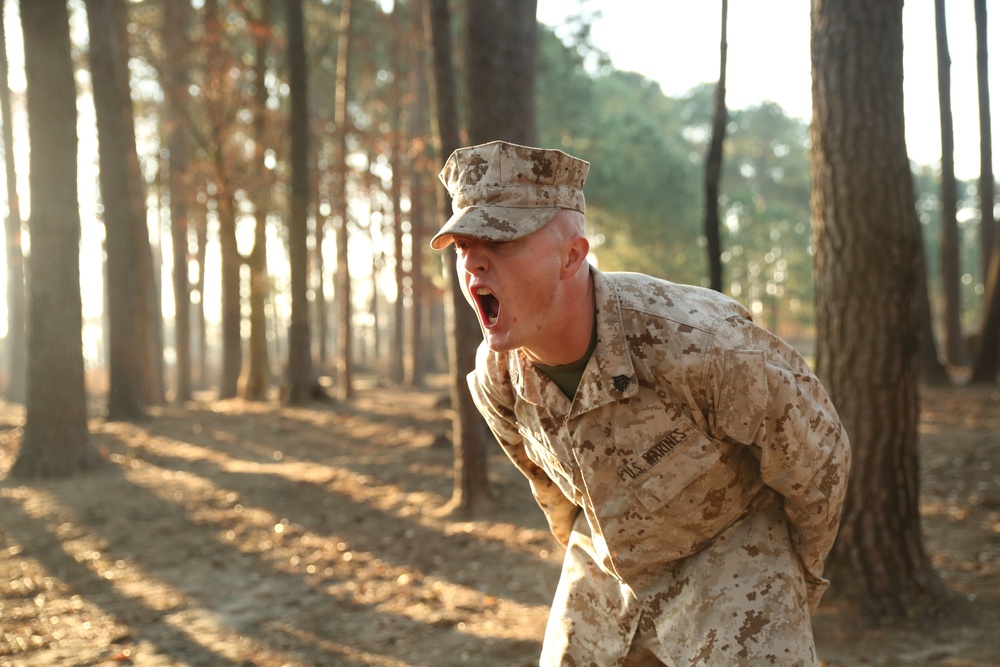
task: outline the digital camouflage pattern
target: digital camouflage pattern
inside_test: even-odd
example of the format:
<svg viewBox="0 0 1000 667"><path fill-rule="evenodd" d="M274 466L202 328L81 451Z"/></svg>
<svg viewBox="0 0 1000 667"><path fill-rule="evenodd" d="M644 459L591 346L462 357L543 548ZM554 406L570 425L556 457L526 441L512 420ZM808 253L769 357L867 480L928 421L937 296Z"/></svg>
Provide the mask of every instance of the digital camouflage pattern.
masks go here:
<svg viewBox="0 0 1000 667"><path fill-rule="evenodd" d="M786 343L754 324L743 306L718 293L636 274L602 273L593 269L599 340L572 401L518 351L500 354L482 346L469 384L477 405L509 457L527 478L555 536L568 550L547 630L542 666L651 664L624 657L642 650L666 665L816 665L809 617L829 583L821 575L837 529L850 466L849 444L833 405L807 363Z"/></svg>
<svg viewBox="0 0 1000 667"><path fill-rule="evenodd" d="M454 214L431 240L431 247L441 250L451 243L452 235L463 235L495 241L510 241L527 235L541 228L562 208L585 212L584 184L589 170L589 163L557 150L528 147L501 141L456 150L449 158L439 175L453 200Z"/></svg>

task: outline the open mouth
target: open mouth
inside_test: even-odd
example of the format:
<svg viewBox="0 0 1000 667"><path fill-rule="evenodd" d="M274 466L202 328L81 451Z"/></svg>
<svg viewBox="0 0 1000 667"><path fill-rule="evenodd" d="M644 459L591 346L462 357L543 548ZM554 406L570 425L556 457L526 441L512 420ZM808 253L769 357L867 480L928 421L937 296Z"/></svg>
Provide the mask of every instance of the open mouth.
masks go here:
<svg viewBox="0 0 1000 667"><path fill-rule="evenodd" d="M475 290L475 294L480 314L481 320L488 329L497 324L500 312L500 302L488 288L480 287Z"/></svg>

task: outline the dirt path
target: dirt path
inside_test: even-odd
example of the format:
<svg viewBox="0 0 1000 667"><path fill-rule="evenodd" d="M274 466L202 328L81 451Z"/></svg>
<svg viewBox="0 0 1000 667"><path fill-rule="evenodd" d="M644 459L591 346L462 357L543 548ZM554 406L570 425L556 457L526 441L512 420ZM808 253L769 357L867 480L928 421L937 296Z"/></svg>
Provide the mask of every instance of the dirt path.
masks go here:
<svg viewBox="0 0 1000 667"><path fill-rule="evenodd" d="M450 495L451 451L439 437L450 432L448 412L436 406L440 393L372 388L350 406L318 404L302 410L232 401L158 410L152 420L136 425L92 422L93 440L108 463L99 473L29 486L4 477L17 451L21 409L0 405L0 666L50 665L239 666L521 667L535 664L561 555L519 476L499 453L490 463L498 501L481 520L465 522L440 514ZM960 599L956 614L935 629L867 629L850 614L828 604L815 619L820 655L827 667L883 665L1000 666L1000 391L948 390L927 395L923 435L923 502L928 548L948 585Z"/></svg>

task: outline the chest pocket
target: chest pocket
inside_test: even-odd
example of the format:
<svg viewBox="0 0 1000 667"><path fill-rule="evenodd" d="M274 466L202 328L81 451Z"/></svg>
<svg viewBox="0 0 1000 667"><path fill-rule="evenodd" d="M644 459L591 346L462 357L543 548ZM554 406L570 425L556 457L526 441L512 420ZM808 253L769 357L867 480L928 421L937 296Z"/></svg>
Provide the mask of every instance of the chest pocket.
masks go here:
<svg viewBox="0 0 1000 667"><path fill-rule="evenodd" d="M550 447L545 444L528 429L520 426L518 430L523 439L526 453L531 460L546 472L550 479L557 484L566 497L576 503L580 505L580 496L577 486L574 481L575 477L573 465L557 456Z"/></svg>
<svg viewBox="0 0 1000 667"><path fill-rule="evenodd" d="M672 511L688 511L700 504L720 480L713 479L708 473L716 466L722 454L714 443L687 421L681 421L673 426L658 442L637 457L618 469L617 476L649 512L658 511L670 502Z"/></svg>

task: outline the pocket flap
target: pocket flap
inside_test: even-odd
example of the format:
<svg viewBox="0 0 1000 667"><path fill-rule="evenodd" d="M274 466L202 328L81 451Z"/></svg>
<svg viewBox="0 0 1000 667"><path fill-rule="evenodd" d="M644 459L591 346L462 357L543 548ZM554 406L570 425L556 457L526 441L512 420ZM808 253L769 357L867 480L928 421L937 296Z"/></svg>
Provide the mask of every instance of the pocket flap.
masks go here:
<svg viewBox="0 0 1000 667"><path fill-rule="evenodd" d="M716 446L690 423L680 422L667 432L663 438L639 456L618 469L617 476L636 496L649 511L655 511L679 495L691 483L710 469L719 459L721 454Z"/></svg>

